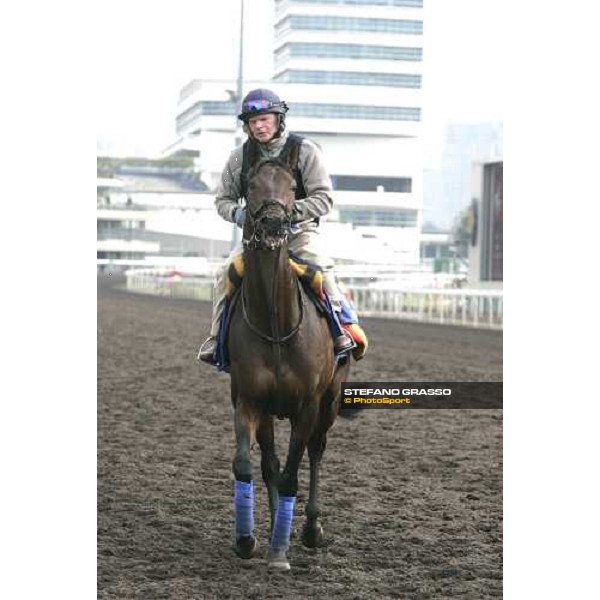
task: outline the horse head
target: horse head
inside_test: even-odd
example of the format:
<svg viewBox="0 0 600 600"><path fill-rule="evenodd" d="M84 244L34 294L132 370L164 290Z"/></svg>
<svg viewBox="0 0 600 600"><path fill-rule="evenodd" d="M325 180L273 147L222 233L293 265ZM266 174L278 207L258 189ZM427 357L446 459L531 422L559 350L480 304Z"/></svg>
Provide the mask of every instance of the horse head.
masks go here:
<svg viewBox="0 0 600 600"><path fill-rule="evenodd" d="M244 228L244 243L247 247L272 250L279 248L286 242L291 230L292 215L295 196L293 188L294 177L290 168L284 163L276 159L268 159L259 162L251 171L248 183L247 206L247 216Z"/></svg>

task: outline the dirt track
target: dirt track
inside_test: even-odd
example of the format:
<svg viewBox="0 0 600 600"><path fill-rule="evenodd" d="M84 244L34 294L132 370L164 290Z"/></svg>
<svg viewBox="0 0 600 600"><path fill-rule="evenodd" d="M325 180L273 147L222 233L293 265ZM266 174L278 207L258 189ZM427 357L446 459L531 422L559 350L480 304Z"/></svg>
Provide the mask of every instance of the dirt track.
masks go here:
<svg viewBox="0 0 600 600"><path fill-rule="evenodd" d="M307 460L303 462L290 551L292 573L272 575L265 573L267 504L255 453L257 484L256 520L260 547L256 558L244 562L232 553L233 521L231 462L234 446L228 376L195 361L195 351L209 329L210 305L203 303L133 295L111 288L112 278L98 278L98 597L123 599L262 598L467 598L476 600L502 597L502 410L365 410L352 420L339 418L329 435L322 476L322 510L327 546L316 551L305 549L295 533L302 521L308 482ZM372 346L366 358L352 367L351 381L500 381L502 377L502 333L372 319L363 322ZM289 425L278 421L278 449L283 459Z"/></svg>

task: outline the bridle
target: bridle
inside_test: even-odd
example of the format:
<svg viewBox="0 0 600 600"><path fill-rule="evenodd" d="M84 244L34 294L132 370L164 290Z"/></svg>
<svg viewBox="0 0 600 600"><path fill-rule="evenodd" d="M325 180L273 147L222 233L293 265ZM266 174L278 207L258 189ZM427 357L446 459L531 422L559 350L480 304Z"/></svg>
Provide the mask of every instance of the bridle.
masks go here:
<svg viewBox="0 0 600 600"><path fill-rule="evenodd" d="M297 293L300 312L298 322L289 333L281 336L279 331L278 320L279 320L277 299L278 283L278 267L282 249L292 231L292 211L282 199L275 197L268 197L262 201L258 210L253 213L248 210L250 218L249 224L252 228L250 238L244 240L244 246L253 249L269 250L273 252L274 260L272 291L271 299L273 310L271 325L271 335L265 333L250 321L247 308L247 277L242 280L241 297L244 321L252 331L262 339L275 345L276 359L276 380L280 381L281 371L281 345L294 337L298 332L304 317L304 301L300 284L296 278ZM273 217L267 215L268 210L274 207L280 209L283 216Z"/></svg>
<svg viewBox="0 0 600 600"><path fill-rule="evenodd" d="M281 198L271 197L265 199L255 213L251 213L248 209L252 228L249 239L243 239L244 246L255 249L264 249L273 250L283 245L292 231L292 211ZM269 217L266 213L272 207L280 208L283 213L283 217Z"/></svg>

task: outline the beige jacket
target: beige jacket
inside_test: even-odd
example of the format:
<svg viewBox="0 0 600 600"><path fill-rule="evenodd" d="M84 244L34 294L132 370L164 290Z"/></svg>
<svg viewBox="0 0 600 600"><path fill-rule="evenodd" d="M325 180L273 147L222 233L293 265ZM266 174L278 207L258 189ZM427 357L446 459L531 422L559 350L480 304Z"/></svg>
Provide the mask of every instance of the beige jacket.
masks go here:
<svg viewBox="0 0 600 600"><path fill-rule="evenodd" d="M325 168L322 153L318 146L304 137L300 148L298 163L307 197L295 203L296 210L299 214L297 221L312 221L302 226L303 229L316 227L313 219L324 216L330 212L333 205L331 181ZM227 221L233 222L233 212L239 205L241 194L241 177L243 150L243 146L238 146L231 154L222 173L215 200L215 205L220 216ZM265 144L259 144L261 159L276 158L281 151L287 139L287 131L280 136Z"/></svg>

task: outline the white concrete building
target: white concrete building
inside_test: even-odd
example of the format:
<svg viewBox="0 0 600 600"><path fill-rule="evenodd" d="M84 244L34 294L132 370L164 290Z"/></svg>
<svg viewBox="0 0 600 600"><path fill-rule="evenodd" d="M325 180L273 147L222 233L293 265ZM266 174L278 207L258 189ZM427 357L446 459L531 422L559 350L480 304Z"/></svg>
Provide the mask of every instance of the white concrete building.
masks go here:
<svg viewBox="0 0 600 600"><path fill-rule="evenodd" d="M348 260L418 264L423 198L421 135L421 92L423 13L422 0L276 0L274 18L274 73L271 81L245 81L243 94L256 87L269 87L288 103L290 110L287 116L288 129L312 139L322 147L333 185L335 209L322 223L323 232L344 231L344 242L356 249L352 257L333 257ZM170 154L192 150L199 152L198 166L207 185L214 190L226 160L233 147L239 102L235 95L236 82L204 82L195 79L181 90L176 120L178 139L165 153ZM373 251L366 251L365 239L372 240Z"/></svg>
<svg viewBox="0 0 600 600"><path fill-rule="evenodd" d="M165 177L153 177L120 174L110 178L97 177L97 265L133 265L148 266L164 264L167 257L172 262L181 262L181 258L199 257L205 259L227 256L229 250L232 228L215 214L213 194L188 190Z"/></svg>

